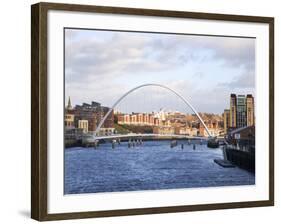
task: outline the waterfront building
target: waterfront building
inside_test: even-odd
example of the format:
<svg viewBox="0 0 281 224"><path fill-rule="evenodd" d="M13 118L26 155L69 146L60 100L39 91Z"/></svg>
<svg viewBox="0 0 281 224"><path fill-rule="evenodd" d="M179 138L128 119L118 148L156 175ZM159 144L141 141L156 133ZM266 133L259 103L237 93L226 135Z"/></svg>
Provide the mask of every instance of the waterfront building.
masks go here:
<svg viewBox="0 0 281 224"><path fill-rule="evenodd" d="M188 127L180 127L178 131L178 134L181 135L186 135L190 136L191 134L191 129Z"/></svg>
<svg viewBox="0 0 281 224"><path fill-rule="evenodd" d="M98 134L100 136L108 136L114 134L115 130L114 128L101 128Z"/></svg>
<svg viewBox="0 0 281 224"><path fill-rule="evenodd" d="M214 129L218 129L219 127L219 122L216 120L211 120L213 130Z"/></svg>
<svg viewBox="0 0 281 224"><path fill-rule="evenodd" d="M89 108L81 106L76 106L74 110L75 118L75 127L78 128L79 128L79 120L87 120L88 122L88 131L95 131L98 124L98 121L100 117L98 113L100 112L96 111L95 111Z"/></svg>
<svg viewBox="0 0 281 224"><path fill-rule="evenodd" d="M117 123L120 124L124 124L125 118L123 114L118 114L117 117Z"/></svg>
<svg viewBox="0 0 281 224"><path fill-rule="evenodd" d="M166 120L167 113L163 110L165 109L160 109L160 111L155 114L155 117L159 118L160 121L162 121Z"/></svg>
<svg viewBox="0 0 281 224"><path fill-rule="evenodd" d="M159 126L160 124L160 119L156 117L155 119L154 117L154 124L155 126Z"/></svg>
<svg viewBox="0 0 281 224"><path fill-rule="evenodd" d="M238 95L237 98L237 105L236 120L237 118L236 127L238 128L247 126L247 113L246 100L246 96L244 95Z"/></svg>
<svg viewBox="0 0 281 224"><path fill-rule="evenodd" d="M138 113L137 116L137 123L141 125L143 125L143 114L142 113Z"/></svg>
<svg viewBox="0 0 281 224"><path fill-rule="evenodd" d="M192 129L191 127L191 136L196 136L200 135L200 133L198 129L198 128L193 127Z"/></svg>
<svg viewBox="0 0 281 224"><path fill-rule="evenodd" d="M236 111L237 101L236 96L235 94L231 94L230 99L230 127L232 128L236 128Z"/></svg>
<svg viewBox="0 0 281 224"><path fill-rule="evenodd" d="M154 125L154 115L153 114L149 114L149 124L150 126Z"/></svg>
<svg viewBox="0 0 281 224"><path fill-rule="evenodd" d="M224 124L224 133L226 134L228 130L228 129L230 126L230 111L229 109L225 109L223 114Z"/></svg>
<svg viewBox="0 0 281 224"><path fill-rule="evenodd" d="M74 114L66 113L65 116L65 121L64 119L65 127L70 128L71 128L75 127L74 122Z"/></svg>
<svg viewBox="0 0 281 224"><path fill-rule="evenodd" d="M132 114L131 116L130 114L130 124L135 125L137 125L137 115L136 114Z"/></svg>
<svg viewBox="0 0 281 224"><path fill-rule="evenodd" d="M162 121L162 125L167 127L171 127L171 121L169 120L164 120L166 121Z"/></svg>
<svg viewBox="0 0 281 224"><path fill-rule="evenodd" d="M116 109L114 109L114 115L118 115L122 114L122 112Z"/></svg>
<svg viewBox="0 0 281 224"><path fill-rule="evenodd" d="M103 125L102 128L109 128L109 129L114 127L114 115L113 110L112 110L106 120L105 120ZM98 124L101 120L107 113L110 109L110 108L102 106L101 107L101 113L100 111L101 116L99 122L98 120Z"/></svg>
<svg viewBox="0 0 281 224"><path fill-rule="evenodd" d="M164 135L175 134L175 129L174 127L160 126L157 126L153 127L153 133L156 134L160 134Z"/></svg>
<svg viewBox="0 0 281 224"><path fill-rule="evenodd" d="M144 126L149 126L160 125L160 121L158 117L157 116L156 118L154 114L145 113L147 114L137 113L134 113L130 114L119 114L117 117L117 123L122 125L123 124L129 125Z"/></svg>
<svg viewBox="0 0 281 224"><path fill-rule="evenodd" d="M130 115L126 114L124 116L124 124L130 124Z"/></svg>
<svg viewBox="0 0 281 224"><path fill-rule="evenodd" d="M222 129L220 127L219 129L218 122L216 121L204 121L205 124L207 124L208 129L210 133L212 136L216 136L220 135L220 133ZM209 135L202 123L199 124L199 128L197 134L197 135L205 137L209 137Z"/></svg>
<svg viewBox="0 0 281 224"><path fill-rule="evenodd" d="M162 109L160 112L144 113L138 113L124 114L120 113L116 114L117 116L117 123L121 125L146 126L160 127L160 129L155 129L154 132L161 133L168 133L168 134L172 132L177 134L188 135L195 135L208 136L208 133L204 130L204 126L200 126L200 122L195 114L189 115L183 113L177 112L172 112L164 113ZM204 118L205 123L210 130L217 135L223 131L223 117L219 115L214 114L200 113L201 117ZM163 119L163 116L159 116L159 114L165 114L165 119ZM195 128L192 133L192 128Z"/></svg>
<svg viewBox="0 0 281 224"><path fill-rule="evenodd" d="M149 124L149 114L145 113L147 114L144 114L144 124L147 125Z"/></svg>
<svg viewBox="0 0 281 224"><path fill-rule="evenodd" d="M74 120L74 124L76 128L79 128L79 120L87 120L88 122L88 131L91 132L95 131L98 125L101 121L110 108L102 106L101 105L100 103L94 101L90 104L84 103L81 105L76 105L74 109L73 108ZM107 118L104 123L102 127L105 128L113 128L114 126L114 116L113 111L112 111Z"/></svg>
<svg viewBox="0 0 281 224"><path fill-rule="evenodd" d="M252 95L250 94L248 94L246 98L246 102L247 118L247 126L251 126L254 125L254 99Z"/></svg>
<svg viewBox="0 0 281 224"><path fill-rule="evenodd" d="M88 120L78 120L78 128L83 130L83 133L88 133Z"/></svg>

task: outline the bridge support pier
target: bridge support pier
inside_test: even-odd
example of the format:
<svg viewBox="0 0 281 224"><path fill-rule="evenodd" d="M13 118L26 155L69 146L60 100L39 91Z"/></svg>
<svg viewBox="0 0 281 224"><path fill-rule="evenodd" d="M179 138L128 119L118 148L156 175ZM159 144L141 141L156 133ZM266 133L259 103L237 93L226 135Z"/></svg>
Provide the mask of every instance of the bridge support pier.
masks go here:
<svg viewBox="0 0 281 224"><path fill-rule="evenodd" d="M131 146L131 139L129 139L128 144L128 148L132 147Z"/></svg>
<svg viewBox="0 0 281 224"><path fill-rule="evenodd" d="M172 140L170 146L172 148L176 146L177 146L178 142L177 144L177 140Z"/></svg>
<svg viewBox="0 0 281 224"><path fill-rule="evenodd" d="M116 140L114 138L112 141L112 149L116 148L115 147Z"/></svg>

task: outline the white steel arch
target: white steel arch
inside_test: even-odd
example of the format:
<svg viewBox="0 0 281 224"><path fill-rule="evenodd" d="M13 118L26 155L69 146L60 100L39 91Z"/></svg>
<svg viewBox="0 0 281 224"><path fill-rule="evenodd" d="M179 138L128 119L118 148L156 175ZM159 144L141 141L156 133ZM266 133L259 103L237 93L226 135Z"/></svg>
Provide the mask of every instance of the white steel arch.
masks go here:
<svg viewBox="0 0 281 224"><path fill-rule="evenodd" d="M172 89L164 85L151 83L147 83L149 84L144 84L136 87L130 90L120 97L112 106L103 118L97 127L93 135L94 137L95 138L101 127L107 118L113 110L126 96L135 91L138 89L149 86L154 86L163 88L168 90L173 93L181 99L188 107L192 109L192 110L196 115L207 132L209 136L209 137L213 137L205 124L203 120L193 106L181 95Z"/></svg>

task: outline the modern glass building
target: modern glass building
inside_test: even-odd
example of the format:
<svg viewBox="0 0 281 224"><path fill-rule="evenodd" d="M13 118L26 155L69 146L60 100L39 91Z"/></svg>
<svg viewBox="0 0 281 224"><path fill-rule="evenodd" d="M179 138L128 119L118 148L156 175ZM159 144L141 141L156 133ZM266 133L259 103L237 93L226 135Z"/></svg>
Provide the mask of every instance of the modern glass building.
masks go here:
<svg viewBox="0 0 281 224"><path fill-rule="evenodd" d="M236 116L237 122L237 128L243 127L247 126L247 111L246 100L246 96L244 95L238 95L237 98L237 111Z"/></svg>

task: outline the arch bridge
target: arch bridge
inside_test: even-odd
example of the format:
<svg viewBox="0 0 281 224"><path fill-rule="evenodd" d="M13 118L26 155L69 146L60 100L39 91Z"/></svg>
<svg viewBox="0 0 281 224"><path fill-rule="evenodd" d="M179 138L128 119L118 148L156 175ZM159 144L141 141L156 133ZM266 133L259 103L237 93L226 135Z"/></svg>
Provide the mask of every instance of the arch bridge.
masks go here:
<svg viewBox="0 0 281 224"><path fill-rule="evenodd" d="M124 94L115 102L102 119L98 125L96 129L93 134L93 140L106 139L114 138L113 137L114 135L110 137L111 136L98 136L98 134L101 128L105 121L108 117L113 111L120 102L130 94L135 91L139 89L151 86L157 87L168 90L169 91L178 97L186 106L186 107L191 109L195 114L198 118L200 122L201 123L208 134L209 138L215 138L211 134L208 128L199 114L196 110L187 99L180 94L174 90L166 86L161 84L149 83L150 84L146 84L140 85L130 90ZM134 134L135 138L137 136L144 136L144 134ZM206 137L197 137L199 138L206 139ZM118 136L114 136L117 137L123 137L120 135ZM150 134L152 135L156 135L156 134ZM189 138L193 138L195 137L191 137ZM172 135L175 136L176 138L176 135ZM157 134L158 137L159 135Z"/></svg>

